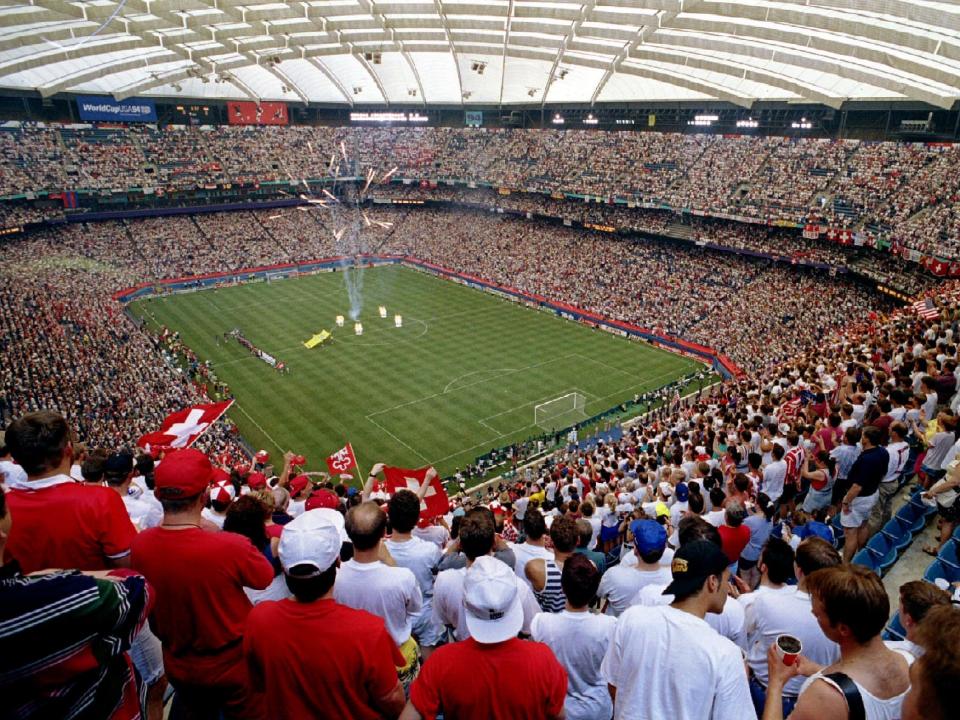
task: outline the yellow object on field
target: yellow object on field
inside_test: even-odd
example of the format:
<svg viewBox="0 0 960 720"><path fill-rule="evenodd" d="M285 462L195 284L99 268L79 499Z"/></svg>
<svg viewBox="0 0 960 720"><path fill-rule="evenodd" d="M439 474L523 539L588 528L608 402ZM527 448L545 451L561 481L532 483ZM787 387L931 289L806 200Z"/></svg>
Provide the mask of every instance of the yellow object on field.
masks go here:
<svg viewBox="0 0 960 720"><path fill-rule="evenodd" d="M327 330L323 330L319 333L314 335L309 339L303 343L306 348L310 349L322 343L330 337L331 337L331 333Z"/></svg>

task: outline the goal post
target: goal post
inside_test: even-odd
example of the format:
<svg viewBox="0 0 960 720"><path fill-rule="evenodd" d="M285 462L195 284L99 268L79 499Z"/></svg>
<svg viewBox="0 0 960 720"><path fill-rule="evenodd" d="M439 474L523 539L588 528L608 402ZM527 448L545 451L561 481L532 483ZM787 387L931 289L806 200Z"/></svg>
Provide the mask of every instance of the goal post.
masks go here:
<svg viewBox="0 0 960 720"><path fill-rule="evenodd" d="M539 427L550 430L559 429L572 425L587 417L585 410L586 402L586 396L579 392L571 392L534 406L534 424Z"/></svg>

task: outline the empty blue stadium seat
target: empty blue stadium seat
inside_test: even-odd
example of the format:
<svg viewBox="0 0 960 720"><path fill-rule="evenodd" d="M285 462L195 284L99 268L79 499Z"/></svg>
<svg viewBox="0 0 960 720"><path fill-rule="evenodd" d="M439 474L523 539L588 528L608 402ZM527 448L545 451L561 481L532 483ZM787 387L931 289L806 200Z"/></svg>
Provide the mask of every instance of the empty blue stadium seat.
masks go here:
<svg viewBox="0 0 960 720"><path fill-rule="evenodd" d="M960 558L958 558L958 541L952 538L939 550L938 559L950 565L960 567Z"/></svg>
<svg viewBox="0 0 960 720"><path fill-rule="evenodd" d="M881 573L881 569L878 558L867 548L863 547L853 556L852 563L864 566L874 571L879 575Z"/></svg>
<svg viewBox="0 0 960 720"><path fill-rule="evenodd" d="M898 547L891 540L881 533L877 533L870 538L866 545L866 549L873 555L874 562L881 574L891 567L896 561L898 557Z"/></svg>
<svg viewBox="0 0 960 720"><path fill-rule="evenodd" d="M925 527L927 518L924 508L914 503L909 502L899 509L895 517L899 518L907 524L912 534L917 534Z"/></svg>
<svg viewBox="0 0 960 720"><path fill-rule="evenodd" d="M901 551L910 545L913 539L913 535L911 531L911 525L897 517L892 517L878 533L883 535Z"/></svg>

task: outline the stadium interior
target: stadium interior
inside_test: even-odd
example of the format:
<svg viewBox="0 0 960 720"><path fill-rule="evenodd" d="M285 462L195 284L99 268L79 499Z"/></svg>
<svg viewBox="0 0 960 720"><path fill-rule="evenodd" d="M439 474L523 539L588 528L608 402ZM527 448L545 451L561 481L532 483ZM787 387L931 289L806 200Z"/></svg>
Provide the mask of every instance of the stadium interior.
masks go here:
<svg viewBox="0 0 960 720"><path fill-rule="evenodd" d="M0 430L0 688L12 717L150 718L402 717L687 718L955 718L960 616L960 302L960 4L941 0L0 0ZM470 573L489 588L508 586L520 638L546 643L549 657L491 655L500 671L458 676L491 636L504 611L475 627ZM664 640L670 662L656 664L638 637L654 638L655 608L672 596L671 609L701 607L699 636ZM82 625L67 607L94 586L105 631L56 639L56 622ZM329 602L345 615L329 637L280 610ZM710 555L710 542L729 560L685 596L679 578ZM775 592L810 622L771 624L764 595ZM712 658L691 694L684 652ZM566 690L536 697L554 664ZM803 645L798 666L784 660L782 636ZM594 625L547 624L586 609ZM494 541L473 554L489 514ZM377 564L376 582L360 579L360 565ZM290 657L313 669L291 680ZM170 538L199 531L192 550ZM652 709L645 697L671 698L668 709ZM337 528L327 564L316 557ZM344 647L342 666L319 660ZM563 545L579 526L580 550Z"/></svg>

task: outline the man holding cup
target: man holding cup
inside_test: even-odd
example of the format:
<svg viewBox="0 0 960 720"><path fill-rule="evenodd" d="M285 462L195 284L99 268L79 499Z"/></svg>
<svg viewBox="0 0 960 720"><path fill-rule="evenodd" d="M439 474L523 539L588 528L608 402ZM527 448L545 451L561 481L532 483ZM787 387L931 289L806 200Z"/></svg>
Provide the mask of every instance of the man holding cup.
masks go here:
<svg viewBox="0 0 960 720"><path fill-rule="evenodd" d="M839 720L900 718L902 704L910 688L909 667L914 655L889 649L883 642L881 634L889 614L889 600L880 578L867 568L855 565L842 565L817 571L807 579L807 588L812 598L813 613L825 635L840 646L840 659L826 667L793 653L799 643L791 645L790 638L781 637L768 650L768 682L766 702L762 720L783 720L782 692L787 681L798 675L808 676L801 688L797 702L790 716L790 720Z"/></svg>

